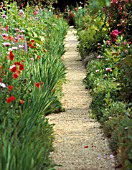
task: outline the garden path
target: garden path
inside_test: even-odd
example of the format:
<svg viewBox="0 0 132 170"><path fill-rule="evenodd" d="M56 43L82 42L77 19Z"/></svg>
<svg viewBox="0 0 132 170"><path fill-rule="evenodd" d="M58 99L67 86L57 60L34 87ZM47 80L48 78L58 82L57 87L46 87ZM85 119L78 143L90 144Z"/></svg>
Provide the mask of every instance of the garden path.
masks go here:
<svg viewBox="0 0 132 170"><path fill-rule="evenodd" d="M76 52L78 42L75 35L76 31L71 26L66 37L65 42L66 53L63 57L64 63L67 68L67 82L63 88L64 96L62 100L63 106L65 108L65 112L58 113L56 114L52 114L47 116L49 119L50 123L55 124L54 128L55 138L54 146L55 150L51 155L56 164L63 165L55 169L59 170L114 170L114 159L112 159L111 151L108 146L108 141L104 136L99 123L89 117L89 106L91 102L91 98L89 92L85 88L83 82L83 78L85 77L86 73L79 56L77 50Z"/></svg>

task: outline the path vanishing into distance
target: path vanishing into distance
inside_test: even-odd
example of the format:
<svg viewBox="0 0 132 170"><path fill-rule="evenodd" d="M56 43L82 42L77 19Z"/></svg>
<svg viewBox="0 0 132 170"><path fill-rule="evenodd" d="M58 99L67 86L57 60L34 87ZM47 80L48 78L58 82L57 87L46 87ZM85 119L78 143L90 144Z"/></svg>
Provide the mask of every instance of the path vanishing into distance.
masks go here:
<svg viewBox="0 0 132 170"><path fill-rule="evenodd" d="M77 45L78 43L76 37L76 31L74 28L70 27L65 40L65 46L66 52L63 58L64 63L67 69L67 74L66 78L67 78L66 84L64 84L63 89L64 96L62 100L63 107L65 108L65 112L53 114L48 115L49 121L51 124L55 124L54 127L55 140L54 143L54 151L51 156L55 163L62 166L56 167L57 170L114 170L115 162L114 158L112 157L112 153L109 148L107 139L105 138L99 123L95 120L89 117L89 106L92 100L88 90L86 90L84 85L83 80L86 74L86 70L82 65L81 59L77 51Z"/></svg>

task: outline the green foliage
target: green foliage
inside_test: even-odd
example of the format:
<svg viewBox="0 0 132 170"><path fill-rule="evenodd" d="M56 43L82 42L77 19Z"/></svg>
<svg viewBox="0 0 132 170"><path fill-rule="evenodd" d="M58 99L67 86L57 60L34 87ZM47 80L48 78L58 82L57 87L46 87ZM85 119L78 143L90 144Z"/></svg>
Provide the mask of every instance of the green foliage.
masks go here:
<svg viewBox="0 0 132 170"><path fill-rule="evenodd" d="M114 153L114 154L118 154L121 165L124 170L130 170L132 166L132 136L131 132L132 122L132 66L131 36L130 29L131 26L130 21L130 17L131 13L130 6L131 6L130 1L117 1L111 1L111 6L103 9L102 11L102 15L99 15L101 7L106 6L105 1L97 1L91 2L90 7L93 11L84 9L86 15L82 15L79 10L77 17L80 15L81 19L76 18L76 24L78 32L79 40L79 51L81 54L82 58L86 55L95 50L98 54L97 59L90 61L87 66L87 74L84 80L86 87L91 89L92 98L91 109L92 111L91 116L96 119L100 121L103 126L105 134L110 138L110 145ZM105 16L104 24L100 24L102 28L98 27L95 22L92 18L97 17L97 22L99 16L99 21L103 21L101 16ZM103 38L101 40L100 36L104 32L100 29L103 28L107 28L107 30L104 34ZM97 27L99 31L96 32ZM99 5L99 7L96 6Z"/></svg>
<svg viewBox="0 0 132 170"><path fill-rule="evenodd" d="M98 0L94 1L90 0L88 1L90 4L89 8L90 7L92 11L92 13L95 13L100 9L107 6L107 7L110 6L110 0Z"/></svg>
<svg viewBox="0 0 132 170"><path fill-rule="evenodd" d="M95 15L91 15L89 9L87 13L87 8L83 8L85 9L79 9L76 14L75 16L75 20L77 31L78 29L78 33L79 39L78 37L79 43L78 49L82 57L83 56L87 55L92 52L97 51L98 47L97 43L102 43L105 36L108 32L108 24L106 24L106 20L107 16L100 11Z"/></svg>
<svg viewBox="0 0 132 170"><path fill-rule="evenodd" d="M62 95L62 85L65 80L65 67L62 61L61 57L64 52L64 46L63 41L68 27L66 22L61 18L57 18L53 14L53 12L46 9L32 8L28 6L23 10L18 10L16 3L12 3L6 14L3 10L0 20L1 27L0 46L1 51L0 62L0 110L1 108L0 117L0 170L50 170L54 168L54 164L49 157L50 153L53 149L52 145L53 141L53 125L50 125L45 117L45 115L54 111L58 111L62 109L60 100ZM9 46L4 45L4 43L9 43Z"/></svg>
<svg viewBox="0 0 132 170"><path fill-rule="evenodd" d="M15 0L13 1L9 0L5 0L3 1L9 3L13 2L17 2L17 5L20 6L24 6L24 8L27 4L28 2L29 4L34 6L35 5L39 5L50 6L54 3L57 3L57 0L29 0L31 1L26 0L22 1L24 0Z"/></svg>

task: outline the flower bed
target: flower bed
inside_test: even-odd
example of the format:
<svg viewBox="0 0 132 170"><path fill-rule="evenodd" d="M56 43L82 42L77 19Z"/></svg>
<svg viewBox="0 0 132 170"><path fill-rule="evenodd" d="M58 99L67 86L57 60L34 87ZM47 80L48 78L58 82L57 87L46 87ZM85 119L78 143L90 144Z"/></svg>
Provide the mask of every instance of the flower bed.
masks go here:
<svg viewBox="0 0 132 170"><path fill-rule="evenodd" d="M110 6L111 7L104 8L95 13L89 7L89 6L84 9L79 10L76 15L75 20L79 38L79 45L78 49L82 56L90 54L92 52L98 53L97 58L88 63L87 68L87 74L85 80L86 87L91 89L91 93L93 98L91 106L92 112L91 116L99 120L103 125L105 134L110 138L110 144L114 154L114 156L118 156L120 163L118 166L125 170L130 170L132 166L132 97L132 69L131 46L130 20L131 10L130 12L131 5L131 1L128 0L126 1L117 0L117 1L112 0ZM85 13L86 15L82 14Z"/></svg>
<svg viewBox="0 0 132 170"><path fill-rule="evenodd" d="M52 125L49 125L45 115L54 111L58 111L62 109L60 99L62 95L61 89L62 85L65 80L65 67L61 59L64 52L63 40L67 30L67 23L62 18L58 18L50 11L45 10L47 9L32 8L28 6L23 10L19 10L15 3L5 7L6 11L1 11L0 26L1 24L0 33L0 50L1 48L0 57L0 110L1 108L0 117L0 169L3 170L8 169L12 170L31 169L45 169L43 170L49 169L54 166L52 162L49 158L49 155L52 150L52 143L53 139L52 130Z"/></svg>

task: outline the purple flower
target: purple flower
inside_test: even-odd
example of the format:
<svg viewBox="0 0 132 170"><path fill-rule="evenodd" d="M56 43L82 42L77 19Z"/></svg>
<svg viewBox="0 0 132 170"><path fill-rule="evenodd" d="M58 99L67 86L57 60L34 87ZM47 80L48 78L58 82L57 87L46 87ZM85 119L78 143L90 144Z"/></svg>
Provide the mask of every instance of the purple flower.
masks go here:
<svg viewBox="0 0 132 170"><path fill-rule="evenodd" d="M106 68L106 71L109 72L111 71L111 68Z"/></svg>
<svg viewBox="0 0 132 170"><path fill-rule="evenodd" d="M24 47L24 48L27 53L28 49L27 42L25 40Z"/></svg>

